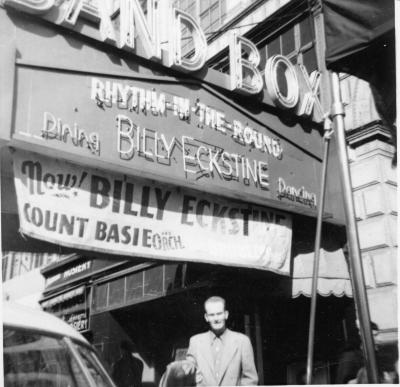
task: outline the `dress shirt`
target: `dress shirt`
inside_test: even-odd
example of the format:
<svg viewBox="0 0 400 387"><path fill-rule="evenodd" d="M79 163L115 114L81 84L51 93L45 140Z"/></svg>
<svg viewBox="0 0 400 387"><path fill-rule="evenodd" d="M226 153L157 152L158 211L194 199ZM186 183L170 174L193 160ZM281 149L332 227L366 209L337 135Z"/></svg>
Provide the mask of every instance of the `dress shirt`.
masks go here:
<svg viewBox="0 0 400 387"><path fill-rule="evenodd" d="M225 331L220 335L216 335L214 332L210 331L210 342L212 350L215 376L219 379L219 369L221 365L221 361L224 345L224 343L226 339Z"/></svg>

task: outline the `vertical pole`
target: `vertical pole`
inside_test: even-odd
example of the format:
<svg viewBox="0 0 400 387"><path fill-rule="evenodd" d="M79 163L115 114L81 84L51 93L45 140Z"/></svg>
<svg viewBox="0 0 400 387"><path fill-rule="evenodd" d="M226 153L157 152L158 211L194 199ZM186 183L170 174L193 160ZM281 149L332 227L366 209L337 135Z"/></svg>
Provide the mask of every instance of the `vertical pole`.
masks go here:
<svg viewBox="0 0 400 387"><path fill-rule="evenodd" d="M260 385L264 385L263 352L263 343L261 331L260 313L260 309L258 303L257 303L255 307L254 317L255 319L255 338L256 356L257 368L258 372L259 382Z"/></svg>
<svg viewBox="0 0 400 387"><path fill-rule="evenodd" d="M7 265L9 268L11 265L12 254L7 254L8 256L4 256L2 244L3 235L1 227L2 219L4 215L2 211L2 195L0 195L0 252L1 262L3 266L3 260L6 259ZM4 153L9 150L1 145L0 145L0 189L3 188L2 185L5 180L3 177L3 161ZM4 353L3 355L4 349L0 353L0 361L2 365L0 372L0 377L4 382ZM5 279L3 278L0 286L0 290L3 295L3 303L8 298L4 298L5 294L3 292L4 290L2 286L3 282L11 278L6 277ZM4 344L3 330L1 330L0 335L0 339ZM0 106L0 112L2 110ZM1 132L1 126L0 129Z"/></svg>
<svg viewBox="0 0 400 387"><path fill-rule="evenodd" d="M320 188L320 194L318 208L316 231L314 250L314 259L312 283L311 300L309 330L308 342L307 363L306 384L312 384L312 377L313 361L314 347L315 325L316 313L317 293L318 283L319 263L322 227L322 223L324 204L325 200L326 182L330 137L330 132L328 135L328 130L330 130L330 120L325 118L324 150L323 157L322 172ZM329 122L329 128L327 126Z"/></svg>
<svg viewBox="0 0 400 387"><path fill-rule="evenodd" d="M363 350L367 368L368 383L379 383L377 366L372 333L370 323L370 317L362 264L355 216L351 182L346 143L344 121L344 110L341 97L340 85L339 78L337 73L332 73L332 114L338 145L339 167L345 210L347 229L347 236L349 247L349 259L351 270L351 278L353 286L355 302L359 317L360 327L360 332L363 346Z"/></svg>
<svg viewBox="0 0 400 387"><path fill-rule="evenodd" d="M244 317L244 327L245 333L249 338L251 337L250 322L250 316L249 314L245 314Z"/></svg>

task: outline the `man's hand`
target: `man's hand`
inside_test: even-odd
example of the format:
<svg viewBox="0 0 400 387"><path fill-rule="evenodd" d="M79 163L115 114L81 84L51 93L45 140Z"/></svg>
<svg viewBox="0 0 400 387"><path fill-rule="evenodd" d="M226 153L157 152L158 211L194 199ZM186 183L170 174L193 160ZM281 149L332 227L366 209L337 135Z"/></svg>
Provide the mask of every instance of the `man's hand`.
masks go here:
<svg viewBox="0 0 400 387"><path fill-rule="evenodd" d="M192 375L196 372L196 368L193 362L192 362L188 360L182 360L182 368L186 376L187 375Z"/></svg>

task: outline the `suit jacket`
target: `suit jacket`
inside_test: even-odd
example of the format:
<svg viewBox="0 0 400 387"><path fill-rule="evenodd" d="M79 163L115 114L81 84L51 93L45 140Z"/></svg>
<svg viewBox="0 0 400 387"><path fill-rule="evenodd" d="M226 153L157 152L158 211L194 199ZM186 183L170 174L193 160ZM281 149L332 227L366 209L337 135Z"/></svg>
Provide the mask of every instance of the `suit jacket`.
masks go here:
<svg viewBox="0 0 400 387"><path fill-rule="evenodd" d="M128 357L121 357L113 366L112 373L112 377L115 383L119 387L142 387L142 375L144 366L142 361L132 355Z"/></svg>
<svg viewBox="0 0 400 387"><path fill-rule="evenodd" d="M224 334L224 338L223 349L221 355L221 361L217 370L214 366L212 347L212 337L211 332L207 332L193 336L190 341L186 359L192 361L196 367L196 382L197 386L244 386L257 385L258 381L258 375L255 367L253 349L250 340L246 335L227 329Z"/></svg>

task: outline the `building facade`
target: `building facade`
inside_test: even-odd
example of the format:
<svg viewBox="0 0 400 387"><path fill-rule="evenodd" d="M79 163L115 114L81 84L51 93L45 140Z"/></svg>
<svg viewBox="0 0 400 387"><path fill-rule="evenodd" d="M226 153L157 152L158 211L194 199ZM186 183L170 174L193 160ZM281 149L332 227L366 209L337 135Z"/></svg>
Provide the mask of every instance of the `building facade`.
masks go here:
<svg viewBox="0 0 400 387"><path fill-rule="evenodd" d="M345 107L345 127L347 131L349 156L357 221L372 320L376 322L380 328L379 340L388 341L397 340L398 325L397 316L397 184L395 158L395 148L389 131L382 123L376 110L373 96L368 83L355 77L342 74L341 79L342 96ZM322 10L319 2L267 2L255 2L250 13L242 13L232 28L237 28L256 44L262 56L261 63L273 54L284 54L298 63L304 64L310 73L317 69L323 72L322 86L320 90L321 101L325 112L330 112L330 87L324 61L325 37ZM220 34L218 43L210 43L218 47L219 53L212 52L213 56L209 58L209 65L224 72L229 66L225 47L228 39L227 34Z"/></svg>

